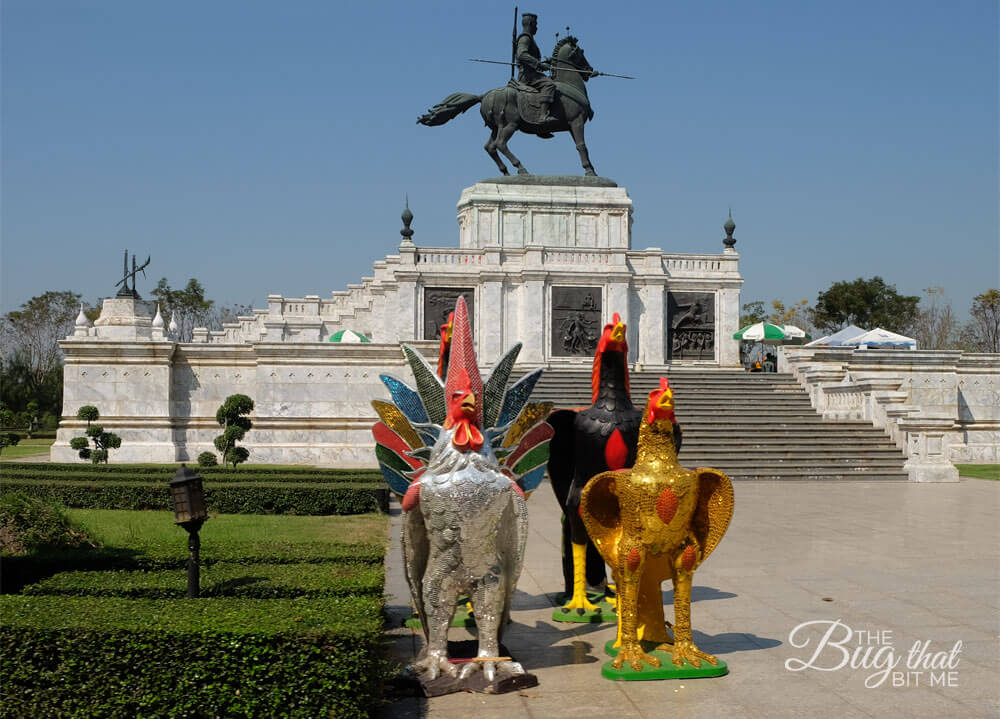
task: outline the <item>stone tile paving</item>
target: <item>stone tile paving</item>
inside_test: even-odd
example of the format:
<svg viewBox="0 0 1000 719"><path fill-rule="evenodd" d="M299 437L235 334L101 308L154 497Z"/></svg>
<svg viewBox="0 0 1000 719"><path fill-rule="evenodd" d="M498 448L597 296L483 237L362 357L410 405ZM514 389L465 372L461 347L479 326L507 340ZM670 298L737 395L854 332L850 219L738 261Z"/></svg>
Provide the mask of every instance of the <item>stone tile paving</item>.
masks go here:
<svg viewBox="0 0 1000 719"><path fill-rule="evenodd" d="M736 484L736 511L726 538L695 576L692 609L696 643L727 661L731 673L723 678L662 682L613 682L601 678L604 642L614 637L614 625L569 625L552 623L550 595L561 588L558 507L546 482L529 500L531 531L525 565L504 644L541 681L539 687L503 696L459 694L431 699L406 698L384 706L382 717L508 719L512 718L649 717L1000 717L1000 521L1000 482L964 478L960 483L926 485L897 482L748 482ZM907 678L907 655L914 643L930 641L930 652L947 652L962 641L949 686L930 686L930 671L908 676L910 686L893 686L891 676L879 687L865 688L876 668L847 666L834 671L788 671L786 659L810 660L822 633L816 626L801 630L810 643L801 649L791 646L788 636L798 624L815 620L838 620L856 632L891 633L889 639L903 680ZM397 507L387 568L387 599L397 627L409 601L399 551ZM403 661L413 656L423 641L418 631L392 630L394 653ZM815 662L828 667L838 663L843 652L829 645ZM856 633L845 648L877 651L881 646ZM672 621L671 592L666 591L667 617ZM453 640L472 636L463 630L452 629Z"/></svg>

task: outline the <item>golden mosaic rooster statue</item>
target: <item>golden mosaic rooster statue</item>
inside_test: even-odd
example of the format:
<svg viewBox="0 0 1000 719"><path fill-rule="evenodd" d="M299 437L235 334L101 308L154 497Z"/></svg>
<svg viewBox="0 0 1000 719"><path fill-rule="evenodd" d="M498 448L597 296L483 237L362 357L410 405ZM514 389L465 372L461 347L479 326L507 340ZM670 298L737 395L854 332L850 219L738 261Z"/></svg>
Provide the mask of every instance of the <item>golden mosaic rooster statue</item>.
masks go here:
<svg viewBox="0 0 1000 719"><path fill-rule="evenodd" d="M699 650L693 642L690 618L690 596L693 573L719 543L733 515L734 499L732 484L726 475L711 468L686 469L678 464L674 440L674 396L666 379L661 377L659 388L651 392L640 426L637 458L632 468L598 474L589 480L582 494L581 513L588 532L601 555L611 567L618 592L618 652L610 666L619 671L627 661L634 672L642 672L644 663L659 669L661 660L643 650L670 653L673 665L700 668L703 660L716 667L716 658ZM660 585L668 578L673 581L675 618L673 643L667 633Z"/></svg>

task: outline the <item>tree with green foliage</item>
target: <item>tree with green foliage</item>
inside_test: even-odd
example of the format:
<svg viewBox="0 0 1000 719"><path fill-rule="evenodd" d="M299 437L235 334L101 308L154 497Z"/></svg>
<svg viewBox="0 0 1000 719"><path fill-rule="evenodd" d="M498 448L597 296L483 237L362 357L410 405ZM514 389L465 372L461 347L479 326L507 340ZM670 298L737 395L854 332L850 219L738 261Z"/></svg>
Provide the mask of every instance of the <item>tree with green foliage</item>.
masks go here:
<svg viewBox="0 0 1000 719"><path fill-rule="evenodd" d="M100 419L98 408L90 405L79 407L76 417L87 422L87 426L85 430L86 437L79 437L71 439L70 446L73 450L78 450L80 458L85 460L89 459L94 464L102 463L107 464L109 459L109 450L120 448L122 440L118 435L104 431L103 426L90 424ZM92 450L89 445L88 436L94 445Z"/></svg>
<svg viewBox="0 0 1000 719"><path fill-rule="evenodd" d="M214 445L221 455L225 464L232 464L234 469L241 463L246 462L249 456L249 452L246 448L237 446L237 442L242 440L252 426L251 420L247 416L254 410L254 401L249 397L242 394L229 395L219 408L216 414L217 423L224 428L223 433L214 439Z"/></svg>
<svg viewBox="0 0 1000 719"><path fill-rule="evenodd" d="M970 349L977 352L1000 353L1000 289L989 289L975 297L970 312L971 320L962 333L964 344Z"/></svg>
<svg viewBox="0 0 1000 719"><path fill-rule="evenodd" d="M781 326L792 325L808 331L812 329L812 324L810 316L810 310L807 299L803 299L797 302L787 306L780 300L774 299L772 303L772 311L766 320L770 323Z"/></svg>
<svg viewBox="0 0 1000 719"><path fill-rule="evenodd" d="M207 326L210 312L214 302L205 298L205 289L196 278L190 278L184 288L178 290L172 289L166 278L161 278L156 287L151 293L152 298L159 303L162 316L168 325L174 319L178 328L177 342L191 342L193 329L198 326Z"/></svg>
<svg viewBox="0 0 1000 719"><path fill-rule="evenodd" d="M20 440L20 436L13 432L2 432L0 435L0 453L4 447L17 445ZM14 420L14 414L0 402L0 427L9 428L13 426Z"/></svg>
<svg viewBox="0 0 1000 719"><path fill-rule="evenodd" d="M917 307L920 300L919 296L905 296L898 293L894 285L889 285L879 275L868 279L859 278L852 282L845 281L833 283L827 290L819 293L815 306L810 313L813 324L824 331L835 332L851 324L867 329L878 327L899 333L906 332L912 327L917 315Z"/></svg>
<svg viewBox="0 0 1000 719"><path fill-rule="evenodd" d="M80 294L68 291L48 291L22 304L20 309L7 313L0 321L0 346L2 350L2 376L0 380L0 398L13 412L25 412L29 401L37 402L38 408L34 414L62 414L62 352L58 343L71 333L80 305Z"/></svg>
<svg viewBox="0 0 1000 719"><path fill-rule="evenodd" d="M767 314L762 301L756 301L742 305L742 312L739 323L741 328L761 322L767 321Z"/></svg>

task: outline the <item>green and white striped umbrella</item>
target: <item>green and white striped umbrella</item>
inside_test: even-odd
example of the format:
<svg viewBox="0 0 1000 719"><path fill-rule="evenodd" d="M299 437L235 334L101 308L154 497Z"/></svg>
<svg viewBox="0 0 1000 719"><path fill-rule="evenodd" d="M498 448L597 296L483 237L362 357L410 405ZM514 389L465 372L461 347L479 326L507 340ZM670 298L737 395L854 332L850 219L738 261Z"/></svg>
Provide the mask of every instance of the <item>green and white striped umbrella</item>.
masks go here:
<svg viewBox="0 0 1000 719"><path fill-rule="evenodd" d="M330 337L329 341L337 343L371 343L370 339L364 335L353 331L353 330L345 329L347 330L341 330L335 333Z"/></svg>
<svg viewBox="0 0 1000 719"><path fill-rule="evenodd" d="M733 338L739 340L763 342L772 341L781 341L787 338L783 329L779 326L764 322L758 322L758 323L747 326L733 334Z"/></svg>
<svg viewBox="0 0 1000 719"><path fill-rule="evenodd" d="M784 331L786 339L812 339L811 335L799 327L792 325L784 325L782 328Z"/></svg>

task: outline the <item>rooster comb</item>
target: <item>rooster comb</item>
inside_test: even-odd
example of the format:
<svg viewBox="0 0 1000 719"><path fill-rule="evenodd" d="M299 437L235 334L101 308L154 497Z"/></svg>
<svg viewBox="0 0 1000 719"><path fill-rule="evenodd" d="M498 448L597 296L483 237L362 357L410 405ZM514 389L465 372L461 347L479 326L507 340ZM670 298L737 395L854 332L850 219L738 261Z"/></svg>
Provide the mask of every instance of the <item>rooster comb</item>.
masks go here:
<svg viewBox="0 0 1000 719"><path fill-rule="evenodd" d="M477 396L477 400L482 400L483 388L482 378L476 360L467 306L465 300L460 296L456 303L452 333L452 341L449 358L447 378L445 389L445 397L451 397L453 392L458 389L461 373L456 371L459 367L464 369L469 380L471 390ZM482 417L482 406L481 401L477 401L476 409L477 423L481 425Z"/></svg>

